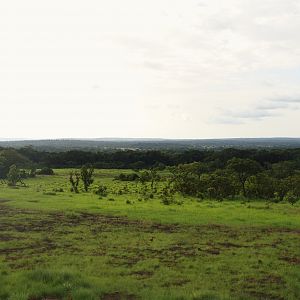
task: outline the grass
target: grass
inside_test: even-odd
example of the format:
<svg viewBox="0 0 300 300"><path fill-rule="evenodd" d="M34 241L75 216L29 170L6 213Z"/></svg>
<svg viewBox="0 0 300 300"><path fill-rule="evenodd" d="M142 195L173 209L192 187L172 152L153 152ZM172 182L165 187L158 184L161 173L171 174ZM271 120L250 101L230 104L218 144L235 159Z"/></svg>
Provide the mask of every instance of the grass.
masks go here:
<svg viewBox="0 0 300 300"><path fill-rule="evenodd" d="M217 202L206 200L200 202L192 198L183 198L183 205L163 205L158 197L147 201L139 201L136 184L114 181L112 177L121 172L116 170L97 170L96 181L108 186L110 194L102 199L92 193L73 194L69 191L68 170L55 170L56 176L41 176L26 181L29 187L16 189L0 185L0 299L133 299L300 299L300 206L283 203L269 205L261 201L246 202L238 201ZM128 191L120 195L126 186Z"/></svg>

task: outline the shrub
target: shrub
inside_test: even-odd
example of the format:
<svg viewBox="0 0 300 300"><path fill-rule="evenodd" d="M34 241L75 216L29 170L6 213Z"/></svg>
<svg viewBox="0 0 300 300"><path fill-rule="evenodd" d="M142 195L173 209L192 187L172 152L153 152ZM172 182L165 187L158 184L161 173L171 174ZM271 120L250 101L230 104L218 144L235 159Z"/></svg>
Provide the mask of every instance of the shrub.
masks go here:
<svg viewBox="0 0 300 300"><path fill-rule="evenodd" d="M279 193L278 195L277 193L275 197L276 190L278 187L279 181L274 178L273 178L266 172L262 173L255 175L248 178L245 184L246 193L248 197L255 198L269 199L278 198Z"/></svg>
<svg viewBox="0 0 300 300"><path fill-rule="evenodd" d="M122 173L115 177L115 180L124 181L135 181L139 179L139 178L138 174L134 173L126 174Z"/></svg>
<svg viewBox="0 0 300 300"><path fill-rule="evenodd" d="M206 192L207 196L211 199L215 199L220 200L228 198L234 196L236 191L235 192L235 187L231 178L230 175L225 172L222 171L222 170L218 170L213 173L207 174L202 176L201 179L201 186L202 184L206 188Z"/></svg>
<svg viewBox="0 0 300 300"><path fill-rule="evenodd" d="M43 194L45 195L54 196L57 194L54 192L44 192Z"/></svg>
<svg viewBox="0 0 300 300"><path fill-rule="evenodd" d="M69 181L71 185L71 192L78 193L79 193L79 189L78 189L80 178L80 174L78 172L74 172L72 171L69 176Z"/></svg>
<svg viewBox="0 0 300 300"><path fill-rule="evenodd" d="M98 187L97 185L94 191L95 194L98 195L102 197L106 197L108 194L108 190L107 186L102 185L98 185Z"/></svg>
<svg viewBox="0 0 300 300"><path fill-rule="evenodd" d="M162 189L160 194L161 198L161 202L165 205L168 205L176 203L176 202L174 198L174 194L175 194L173 189L167 184Z"/></svg>
<svg viewBox="0 0 300 300"><path fill-rule="evenodd" d="M53 169L52 169L49 167L45 167L43 168L37 172L37 174L42 175L54 175L54 173Z"/></svg>
<svg viewBox="0 0 300 300"><path fill-rule="evenodd" d="M81 179L83 183L85 192L88 192L89 187L94 181L93 176L94 170L93 166L89 165L85 165L81 167Z"/></svg>
<svg viewBox="0 0 300 300"><path fill-rule="evenodd" d="M298 203L299 197L297 197L292 191L288 191L284 198L285 202L286 201L293 205L294 205L297 201Z"/></svg>
<svg viewBox="0 0 300 300"><path fill-rule="evenodd" d="M20 180L21 176L20 175L20 171L17 167L16 165L12 165L11 167L10 165L9 171L7 177L7 182L8 186L16 186L16 185Z"/></svg>

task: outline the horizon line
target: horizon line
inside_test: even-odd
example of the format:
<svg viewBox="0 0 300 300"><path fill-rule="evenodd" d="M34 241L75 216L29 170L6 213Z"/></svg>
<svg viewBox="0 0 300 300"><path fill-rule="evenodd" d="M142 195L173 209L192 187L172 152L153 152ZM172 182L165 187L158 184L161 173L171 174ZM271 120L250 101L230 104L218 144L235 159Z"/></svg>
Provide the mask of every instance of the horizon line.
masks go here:
<svg viewBox="0 0 300 300"><path fill-rule="evenodd" d="M0 142L15 142L38 141L104 141L125 140L142 140L165 141L178 141L178 140L182 141L187 140L185 141L192 140L242 140L242 139L246 140L261 139L300 139L300 137L286 136L272 136L270 137L224 137L202 138L169 138L147 137L112 137L90 138L82 138L78 137L74 138L70 137L45 138L0 138Z"/></svg>

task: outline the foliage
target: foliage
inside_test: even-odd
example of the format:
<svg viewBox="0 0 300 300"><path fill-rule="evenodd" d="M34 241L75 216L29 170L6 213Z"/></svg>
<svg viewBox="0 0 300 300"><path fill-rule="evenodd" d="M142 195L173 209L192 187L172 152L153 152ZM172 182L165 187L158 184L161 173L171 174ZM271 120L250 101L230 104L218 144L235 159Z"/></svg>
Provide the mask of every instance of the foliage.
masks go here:
<svg viewBox="0 0 300 300"><path fill-rule="evenodd" d="M38 175L50 175L48 176L54 175L54 172L52 168L48 167L44 167L36 173L40 174Z"/></svg>
<svg viewBox="0 0 300 300"><path fill-rule="evenodd" d="M156 191L156 185L158 181L160 181L161 178L158 172L158 169L156 168L150 168L149 173L151 191L154 192Z"/></svg>
<svg viewBox="0 0 300 300"><path fill-rule="evenodd" d="M193 172L194 170L191 166L190 164L181 164L176 167L173 167L169 168L170 174L171 172L170 180L172 183L176 191L184 195L191 195L195 196L199 191L199 186L200 181L198 175Z"/></svg>
<svg viewBox="0 0 300 300"><path fill-rule="evenodd" d="M93 177L94 169L91 165L85 165L81 167L81 179L83 183L84 189L87 192L89 188L89 187L94 181Z"/></svg>
<svg viewBox="0 0 300 300"><path fill-rule="evenodd" d="M125 174L127 173L122 173L118 175L115 178L115 180L124 181L134 181L139 180L139 175L136 173Z"/></svg>
<svg viewBox="0 0 300 300"><path fill-rule="evenodd" d="M108 194L108 187L104 185L98 184L100 185L97 185L94 189L94 193L102 197L106 197Z"/></svg>
<svg viewBox="0 0 300 300"><path fill-rule="evenodd" d="M161 201L164 205L168 205L176 203L175 198L175 191L173 187L172 187L170 183L166 183L162 188L160 193Z"/></svg>
<svg viewBox="0 0 300 300"><path fill-rule="evenodd" d="M0 179L4 179L6 178L10 168L10 166L15 165L20 168L20 167L25 166L29 163L29 160L17 151L18 150L12 149L5 149L1 150L0 148Z"/></svg>
<svg viewBox="0 0 300 300"><path fill-rule="evenodd" d="M293 191L288 191L284 198L284 200L288 202L293 205L298 201L299 201L300 197L296 195L295 195Z"/></svg>
<svg viewBox="0 0 300 300"><path fill-rule="evenodd" d="M35 178L37 173L36 167L35 166L31 166L29 174L30 179L31 178Z"/></svg>
<svg viewBox="0 0 300 300"><path fill-rule="evenodd" d="M199 150L195 149L187 150L152 150L144 151L140 150L88 151L80 151L76 150L61 152L39 152L30 147L25 147L20 149L0 149L0 179L4 180L8 173L10 165L15 164L20 170L20 177L26 180L40 174L52 174L53 170L50 168L68 166L82 168L80 177L83 184L83 188L86 192L94 181L92 164L96 167L138 169L137 173L125 171L115 176L116 180L136 184L136 188L141 195L143 199L150 199L155 197L159 192L160 183L168 178L172 185L175 192L185 196L208 197L220 200L228 198L236 197L242 194L245 198L258 198L276 202L283 201L287 193L291 192L297 196L300 195L298 178L300 173L300 149L235 149L231 148L218 150ZM121 194L125 193L123 189L117 188L112 193ZM40 168L48 165L39 172L35 172L35 167ZM74 174L74 183L77 183Z"/></svg>
<svg viewBox="0 0 300 300"><path fill-rule="evenodd" d="M245 184L247 180L249 177L258 173L261 171L261 166L255 161L248 158L247 159L235 158L230 159L227 164L227 168L230 172L231 170L235 175L242 188L243 195L246 196L246 189Z"/></svg>
<svg viewBox="0 0 300 300"><path fill-rule="evenodd" d="M255 161L265 168L269 168L271 165L287 161L287 168L291 168L288 165L291 164L293 169L299 169L300 159L300 149L239 149L231 148L210 150L202 149L178 150L173 150L165 148L161 150L139 150L139 148L132 150L88 151L63 149L65 151L49 151L45 149L39 152L31 147L25 147L18 149L0 149L0 158L2 154L9 160L8 167L14 163L21 167L28 162L33 163L39 168L46 166L50 166L53 168L77 168L85 164L91 164L98 168L103 168L108 169L112 168L119 169L148 169L153 167L158 169L164 166L175 166L181 164L187 164L196 162L200 164L200 173L224 168L230 159L234 158L249 159ZM279 165L279 170L283 167ZM202 166L205 170L201 170Z"/></svg>
<svg viewBox="0 0 300 300"><path fill-rule="evenodd" d="M248 197L257 199L261 198L262 199L272 199L278 195L279 180L270 176L271 175L267 172L263 172L249 177L247 180L245 184L246 194L247 192Z"/></svg>
<svg viewBox="0 0 300 300"><path fill-rule="evenodd" d="M79 189L78 188L80 180L80 174L77 172L75 172L71 171L69 175L69 181L71 185L71 191L75 193L79 193Z"/></svg>
<svg viewBox="0 0 300 300"><path fill-rule="evenodd" d="M201 176L201 183L205 188L205 194L209 197L207 198L220 200L232 197L236 194L236 188L234 184L232 176L231 176L224 171L222 170L215 171L215 172Z"/></svg>
<svg viewBox="0 0 300 300"><path fill-rule="evenodd" d="M7 182L8 186L16 186L18 182L24 185L23 181L22 180L20 171L17 167L16 165L12 165L11 167L10 165L9 171L7 175Z"/></svg>

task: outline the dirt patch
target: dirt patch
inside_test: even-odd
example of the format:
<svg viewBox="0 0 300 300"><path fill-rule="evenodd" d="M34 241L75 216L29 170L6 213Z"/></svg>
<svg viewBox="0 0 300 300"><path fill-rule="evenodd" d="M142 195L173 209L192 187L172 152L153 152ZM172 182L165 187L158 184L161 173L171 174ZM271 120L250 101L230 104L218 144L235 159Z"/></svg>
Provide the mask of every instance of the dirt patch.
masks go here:
<svg viewBox="0 0 300 300"><path fill-rule="evenodd" d="M300 257L293 257L287 256L283 256L281 257L280 258L280 259L289 263L292 264L300 265Z"/></svg>
<svg viewBox="0 0 300 300"><path fill-rule="evenodd" d="M275 275L270 275L266 276L258 280L259 284L261 285L274 284L279 285L283 285L284 283L283 279L279 276Z"/></svg>
<svg viewBox="0 0 300 300"><path fill-rule="evenodd" d="M263 233L289 233L293 234L300 235L300 229L281 228L262 228L261 231Z"/></svg>
<svg viewBox="0 0 300 300"><path fill-rule="evenodd" d="M190 280L186 279L179 279L169 282L167 282L162 285L162 287L168 287L175 286L179 287L177 286L182 286L187 284L191 282Z"/></svg>
<svg viewBox="0 0 300 300"><path fill-rule="evenodd" d="M249 246L240 245L228 242L221 242L223 243L219 243L217 244L225 248L238 248L247 247Z"/></svg>
<svg viewBox="0 0 300 300"><path fill-rule="evenodd" d="M115 266L122 266L131 267L138 263L139 261L143 259L143 256L139 255L138 257L136 254L137 253L131 253L131 252L126 255L122 255L114 254L111 255L111 259L109 260L109 264Z"/></svg>
<svg viewBox="0 0 300 300"><path fill-rule="evenodd" d="M19 239L8 234L0 234L0 242L5 242L14 240Z"/></svg>
<svg viewBox="0 0 300 300"><path fill-rule="evenodd" d="M128 294L117 292L113 292L115 293L107 293L102 295L101 299L104 300L134 300L138 299L138 297L132 294Z"/></svg>
<svg viewBox="0 0 300 300"><path fill-rule="evenodd" d="M284 300L284 298L280 296L267 293L258 291L249 291L247 294L251 297L252 297L259 300Z"/></svg>
<svg viewBox="0 0 300 300"><path fill-rule="evenodd" d="M11 248L0 249L0 255L3 254L11 254L13 253L22 251L23 252L25 250L31 249L33 247L29 246L25 246L27 247Z"/></svg>
<svg viewBox="0 0 300 300"><path fill-rule="evenodd" d="M263 277L253 277L247 278L244 284L244 287L247 288L255 288L260 287L258 288L267 287L271 285L274 286L274 289L278 288L282 288L285 284L284 280L279 276L278 275L270 274Z"/></svg>
<svg viewBox="0 0 300 300"><path fill-rule="evenodd" d="M12 200L4 199L0 199L0 203L4 203L9 202Z"/></svg>
<svg viewBox="0 0 300 300"><path fill-rule="evenodd" d="M0 228L3 232L0 236L0 241L11 241L13 235L24 236L19 238L21 244L12 246L6 249L1 249L0 254L6 255L5 260L12 261L26 257L32 257L37 254L48 253L56 249L67 251L71 253L80 253L81 249L76 248L75 243L63 241L63 236L78 231L80 226L80 232L88 234L79 234L73 239L80 241L91 239L95 236L101 240L103 233L117 233L122 231L148 233L151 241L156 232L166 234L174 234L174 244L166 245L159 249L152 248L153 244L149 242L144 250L138 246L128 247L123 255L118 254L111 246L104 243L89 250L91 256L107 256L110 265L132 267L141 260L148 259L159 259L160 263L173 268L183 258L191 258L208 255L219 255L224 251L241 248L270 247L270 244L252 244L266 235L279 232L292 233L298 233L296 229L273 228L269 229L263 228L235 228L224 225L213 224L192 226L193 225L164 224L140 220L132 220L122 216L114 216L82 212L78 213L49 212L33 210L18 209L5 204L8 200L0 200ZM52 240L48 238L36 238L26 242L25 237L31 233L40 233L52 235L62 240ZM281 259L294 264L299 264L299 259L285 255ZM187 234L191 236L189 240L176 242L177 238L180 234ZM283 245L284 240L277 240L272 244L272 248L278 244ZM143 278L151 274L134 274L138 277ZM215 240L214 236L221 236L221 240ZM239 237L244 238L239 242Z"/></svg>
<svg viewBox="0 0 300 300"><path fill-rule="evenodd" d="M243 285L243 289L244 289L246 294L256 299L263 299L278 300L282 300L285 299L276 293L278 293L283 290L285 286L285 282L284 281L280 276L272 274L268 274L263 277L251 277L246 279ZM267 292L264 290L272 291L272 293Z"/></svg>
<svg viewBox="0 0 300 300"><path fill-rule="evenodd" d="M37 298L33 297L35 298L31 297L30 296L29 300L60 300L57 298L50 297L42 298Z"/></svg>
<svg viewBox="0 0 300 300"><path fill-rule="evenodd" d="M23 264L19 264L15 262L21 259L28 258L36 257L38 255L44 253L50 253L52 249L54 251L57 247L55 243L48 239L44 239L41 241L34 242L25 246L23 245L19 247L7 248L0 249L0 255L5 255L5 261L8 262L13 262L13 264L9 264L15 269L20 268L22 268Z"/></svg>
<svg viewBox="0 0 300 300"><path fill-rule="evenodd" d="M139 279L144 279L152 277L154 273L153 271L141 270L139 271L131 272L130 275L138 276L136 277Z"/></svg>
<svg viewBox="0 0 300 300"><path fill-rule="evenodd" d="M196 226L173 224L165 224L139 220L132 220L122 216L114 216L98 214L86 213L85 212L71 215L60 212L53 212L47 213L43 211L20 209L8 206L0 202L0 217L11 217L20 216L16 222L2 222L1 226L3 230L14 230L20 232L31 232L52 231L54 227L63 226L70 226L70 227L95 224L91 229L94 234L101 232L110 232L112 227L116 230L116 227L123 228L134 228L135 231L150 232L174 233L188 231L193 231L197 233L205 234L216 231L233 236L236 236L237 232L227 226L213 224ZM31 217L26 219L26 215ZM2 200L3 203L7 200Z"/></svg>
<svg viewBox="0 0 300 300"><path fill-rule="evenodd" d="M166 249L168 252L172 252L169 254L174 255L188 257L193 257L197 255L197 251L198 249L189 245L180 244L176 244Z"/></svg>
<svg viewBox="0 0 300 300"><path fill-rule="evenodd" d="M219 255L220 254L220 250L215 248L210 248L212 249L206 249L205 252L212 255Z"/></svg>

